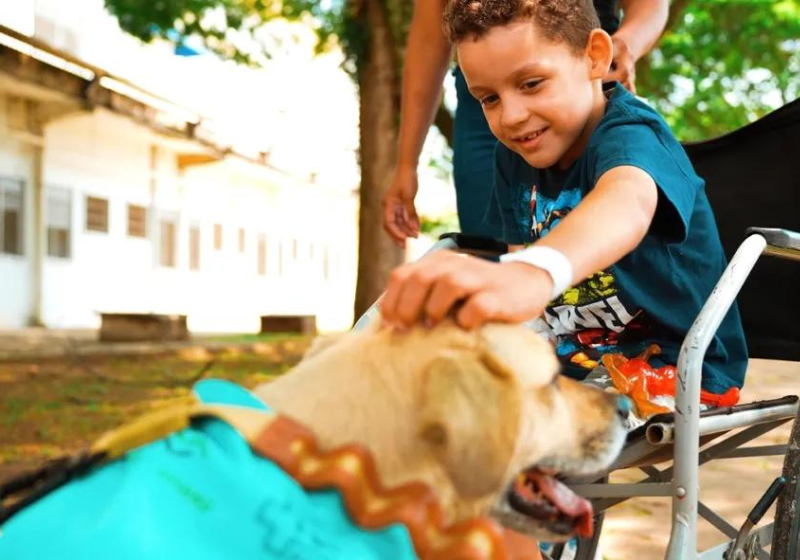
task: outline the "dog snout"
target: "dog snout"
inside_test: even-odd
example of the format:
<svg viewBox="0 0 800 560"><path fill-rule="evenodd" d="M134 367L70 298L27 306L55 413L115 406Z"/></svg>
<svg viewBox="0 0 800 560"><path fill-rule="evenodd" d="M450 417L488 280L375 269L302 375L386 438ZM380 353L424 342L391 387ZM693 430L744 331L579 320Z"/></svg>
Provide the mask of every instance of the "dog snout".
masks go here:
<svg viewBox="0 0 800 560"><path fill-rule="evenodd" d="M623 422L627 421L629 416L632 411L632 402L627 396L621 395L616 398L616 412L619 417Z"/></svg>

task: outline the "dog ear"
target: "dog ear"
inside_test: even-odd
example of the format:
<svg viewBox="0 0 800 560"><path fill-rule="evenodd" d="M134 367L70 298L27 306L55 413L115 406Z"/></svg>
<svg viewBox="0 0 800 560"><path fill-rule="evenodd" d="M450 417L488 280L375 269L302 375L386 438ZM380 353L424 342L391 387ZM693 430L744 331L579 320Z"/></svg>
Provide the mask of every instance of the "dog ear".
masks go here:
<svg viewBox="0 0 800 560"><path fill-rule="evenodd" d="M506 376L495 374L480 358L474 350L447 350L434 359L424 374L421 405L419 411L420 433L426 444L432 447L434 455L439 459L462 497L472 499L497 492L503 484L514 451L518 433L520 412L520 395L517 384Z"/></svg>
<svg viewBox="0 0 800 560"><path fill-rule="evenodd" d="M530 329L501 324L490 324L483 327L480 332L482 344L482 361L497 375L506 375L513 378L523 387L541 387L551 384L555 375L559 372L560 366L552 345Z"/></svg>

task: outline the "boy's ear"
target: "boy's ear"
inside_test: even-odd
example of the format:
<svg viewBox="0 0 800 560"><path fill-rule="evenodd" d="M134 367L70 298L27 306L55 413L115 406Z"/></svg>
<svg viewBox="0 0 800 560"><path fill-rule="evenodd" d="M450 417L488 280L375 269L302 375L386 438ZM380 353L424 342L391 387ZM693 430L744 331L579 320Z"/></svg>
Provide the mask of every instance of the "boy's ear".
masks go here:
<svg viewBox="0 0 800 560"><path fill-rule="evenodd" d="M613 58L613 44L610 36L603 29L593 29L590 34L586 49L586 54L590 63L590 79L601 79L606 76L611 66Z"/></svg>

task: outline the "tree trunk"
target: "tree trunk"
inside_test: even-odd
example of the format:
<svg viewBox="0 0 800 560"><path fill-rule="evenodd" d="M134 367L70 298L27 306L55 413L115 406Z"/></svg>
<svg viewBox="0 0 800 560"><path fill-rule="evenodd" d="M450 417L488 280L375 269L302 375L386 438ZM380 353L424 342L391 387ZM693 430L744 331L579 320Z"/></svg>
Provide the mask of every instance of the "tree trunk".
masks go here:
<svg viewBox="0 0 800 560"><path fill-rule="evenodd" d="M386 8L383 0L364 0L361 12L370 31L364 64L359 74L360 104L360 163L361 169L358 276L355 300L355 315L357 319L383 293L390 271L403 260L403 251L395 245L382 228L381 196L390 183L396 162L399 108L397 102L396 50L389 25Z"/></svg>

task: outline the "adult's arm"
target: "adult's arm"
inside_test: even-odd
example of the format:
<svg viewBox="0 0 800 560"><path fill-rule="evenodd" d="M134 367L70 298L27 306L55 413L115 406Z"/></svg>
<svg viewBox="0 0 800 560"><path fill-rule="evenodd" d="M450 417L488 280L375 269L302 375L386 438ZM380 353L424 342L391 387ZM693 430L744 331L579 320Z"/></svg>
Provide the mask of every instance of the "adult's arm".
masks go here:
<svg viewBox="0 0 800 560"><path fill-rule="evenodd" d="M422 147L441 100L444 79L452 54L452 47L443 29L442 21L446 0L416 0L413 17L409 29L403 72L398 157L397 168L392 183L383 198L383 216L385 229L398 243L403 244L407 237L417 235L419 228L414 202L417 191L417 168Z"/></svg>
<svg viewBox="0 0 800 560"><path fill-rule="evenodd" d="M422 147L441 100L443 85L443 80L448 68L452 53L452 47L444 32L442 20L446 0L416 0L413 18L409 29L403 73L398 166L402 166L416 168Z"/></svg>
<svg viewBox="0 0 800 560"><path fill-rule="evenodd" d="M617 31L612 37L614 48L614 53L612 69L606 77L608 81L615 80L620 81L626 88L635 93L635 64L653 48L663 32L667 22L669 7L669 0L621 0L623 13L622 23Z"/></svg>

